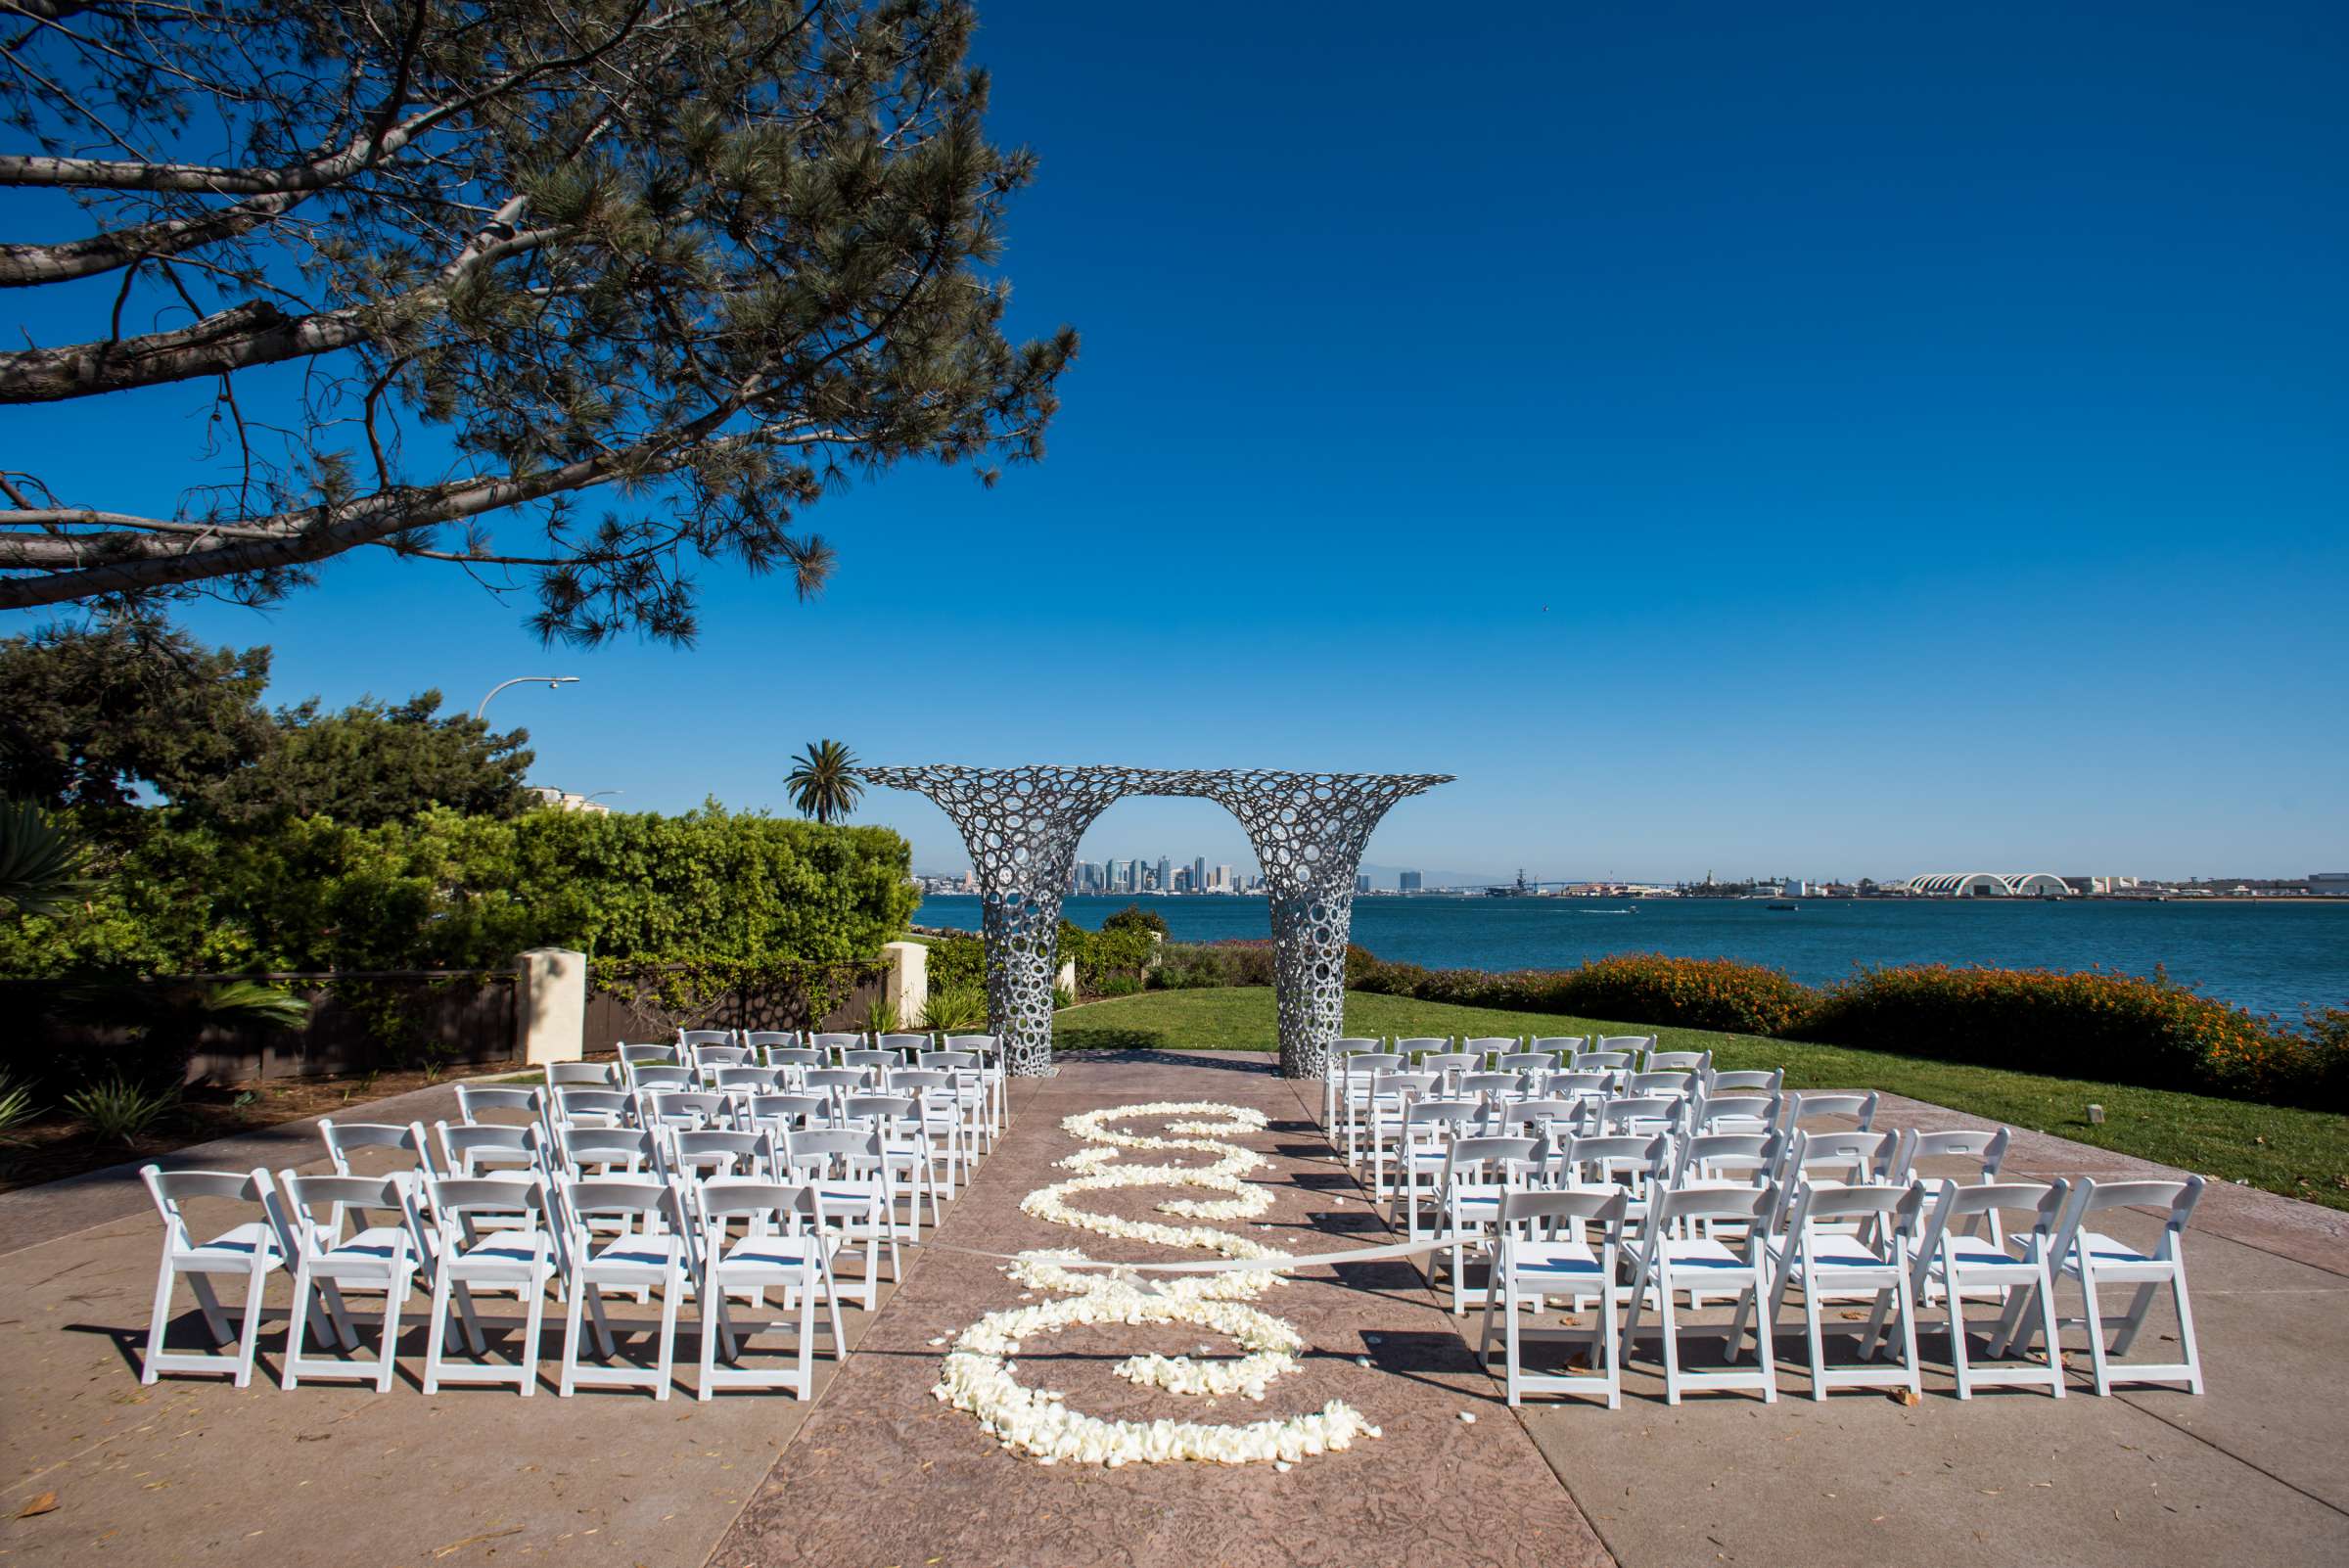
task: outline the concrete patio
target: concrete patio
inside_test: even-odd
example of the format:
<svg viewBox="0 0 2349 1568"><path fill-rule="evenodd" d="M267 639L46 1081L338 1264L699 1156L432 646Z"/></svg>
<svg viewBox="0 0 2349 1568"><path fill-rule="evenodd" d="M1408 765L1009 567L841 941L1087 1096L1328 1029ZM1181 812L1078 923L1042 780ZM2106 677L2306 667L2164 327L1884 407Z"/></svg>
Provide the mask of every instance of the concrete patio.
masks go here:
<svg viewBox="0 0 2349 1568"><path fill-rule="evenodd" d="M1937 1311L1923 1318L1927 1396L1915 1408L1863 1391L1813 1404L1791 1333L1776 1405L1729 1394L1667 1407L1647 1358L1635 1362L1622 1411L1553 1402L1509 1412L1452 1318L1405 1263L1305 1270L1266 1302L1309 1339L1305 1370L1212 1419L1287 1414L1342 1397L1383 1427L1384 1438L1276 1473L1267 1466L1044 1467L1007 1454L969 1417L930 1399L940 1353L927 1343L1020 1296L990 1258L925 1250L875 1313L849 1314L855 1354L805 1404L774 1394L693 1401L689 1370L666 1404L636 1393L420 1392L413 1380L423 1314L413 1308L400 1380L383 1397L354 1385L274 1386L279 1329L267 1330L255 1386L239 1392L220 1379L136 1380L160 1228L134 1176L104 1174L0 1198L0 1561L341 1564L888 1565L1690 1563L2204 1563L2224 1556L2287 1564L2349 1561L2349 1423L2336 1393L2349 1326L2349 1217L2233 1186L2209 1193L2188 1242L2209 1394L2146 1388L2097 1400L2077 1368L2066 1400L2013 1390L1955 1401ZM1073 1110L1150 1099L1210 1099L1264 1109L1271 1129L1241 1140L1270 1156L1270 1240L1306 1253L1383 1239L1386 1226L1316 1129L1318 1086L1280 1082L1261 1055L1149 1054L1069 1060L1058 1078L1019 1084L1015 1130L947 1215L941 1241L986 1253L1083 1243L1095 1256L1150 1257L1030 1219L1016 1205L1075 1144L1057 1126ZM1186 1350L1198 1331L1117 1329L1060 1334L1029 1351L1084 1409L1149 1418L1178 1403L1108 1377L1108 1362L1138 1350ZM2006 1166L2014 1175L2138 1175L2151 1168L2059 1139L2023 1134ZM314 1132L292 1123L255 1147L188 1152L187 1165L319 1167ZM1935 1107L1894 1101L1884 1123L1973 1125ZM1106 1211L1140 1216L1165 1192L1092 1194ZM387 1103L349 1113L366 1121L444 1113ZM16 1517L52 1492L53 1509Z"/></svg>

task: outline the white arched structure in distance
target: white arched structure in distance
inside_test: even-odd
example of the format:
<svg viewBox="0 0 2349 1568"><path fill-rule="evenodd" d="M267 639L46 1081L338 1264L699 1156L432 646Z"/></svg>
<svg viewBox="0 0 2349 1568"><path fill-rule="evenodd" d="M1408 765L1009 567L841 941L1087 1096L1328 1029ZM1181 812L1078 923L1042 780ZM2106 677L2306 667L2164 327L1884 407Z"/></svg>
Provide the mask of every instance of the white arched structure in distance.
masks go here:
<svg viewBox="0 0 2349 1568"><path fill-rule="evenodd" d="M1910 878L1907 887L1911 893L1921 896L1970 898L2028 898L2068 896L2072 889L2059 877L2046 873L1994 873L1980 872L1932 874Z"/></svg>

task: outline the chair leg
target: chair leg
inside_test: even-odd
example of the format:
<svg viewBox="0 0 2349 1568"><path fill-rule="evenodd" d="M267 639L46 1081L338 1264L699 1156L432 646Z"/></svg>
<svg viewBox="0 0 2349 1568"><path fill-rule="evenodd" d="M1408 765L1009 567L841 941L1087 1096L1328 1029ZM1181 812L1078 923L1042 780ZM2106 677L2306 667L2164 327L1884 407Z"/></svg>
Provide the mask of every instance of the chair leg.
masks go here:
<svg viewBox="0 0 2349 1568"><path fill-rule="evenodd" d="M2110 1394L2110 1375L2101 1310L2092 1268L2086 1261L2087 1247L2082 1246L2083 1265L2080 1275L2084 1301L2084 1319L2088 1334L2095 1390L2099 1397ZM2060 1367L2058 1349L2051 1339L2049 1351L2050 1366Z"/></svg>
<svg viewBox="0 0 2349 1568"><path fill-rule="evenodd" d="M1814 1401L1822 1402L1828 1397L1825 1375L1825 1359L1819 1294L1810 1279L1804 1281L1804 1310L1812 1375ZM1766 1340L1773 1337L1768 1324L1763 1324L1762 1337Z"/></svg>
<svg viewBox="0 0 2349 1568"><path fill-rule="evenodd" d="M1775 1376L1774 1328L1774 1311L1769 1314L1767 1319L1757 1311L1757 1318L1760 1331L1757 1336L1759 1370L1764 1380L1762 1395L1765 1404L1774 1404L1777 1396ZM1765 1286L1758 1273L1752 1289L1758 1299Z"/></svg>
<svg viewBox="0 0 2349 1568"><path fill-rule="evenodd" d="M1619 1292L1615 1281L1609 1276L1601 1296L1603 1318L1598 1335L1594 1340L1594 1349L1603 1345L1606 1360L1607 1393L1607 1407L1614 1410L1621 1407L1622 1358L1623 1344L1619 1336Z"/></svg>
<svg viewBox="0 0 2349 1568"><path fill-rule="evenodd" d="M452 1284L449 1268L444 1262L436 1274L432 1299L432 1308L423 1376L423 1392L430 1397L438 1392L438 1373L451 1311L449 1298Z"/></svg>
<svg viewBox="0 0 2349 1568"><path fill-rule="evenodd" d="M1676 1406L1681 1401L1677 1337L1677 1320L1672 1280L1668 1272L1659 1269L1656 1278L1656 1288L1659 1301L1659 1318L1663 1341L1663 1356L1666 1371L1668 1405Z"/></svg>
<svg viewBox="0 0 2349 1568"><path fill-rule="evenodd" d="M1507 1405L1517 1407L1522 1399L1522 1347L1520 1323L1514 1296L1504 1298L1504 1345ZM1487 1314L1490 1322L1491 1299L1500 1293L1496 1289L1489 1289Z"/></svg>
<svg viewBox="0 0 2349 1568"><path fill-rule="evenodd" d="M413 1274L412 1266L402 1263L387 1286L385 1309L379 1350L376 1390L380 1394L390 1392L396 1367L397 1345L402 1308L410 1289ZM288 1371L292 1371L292 1354L290 1350ZM299 1314L295 1320L298 1329Z"/></svg>
<svg viewBox="0 0 2349 1568"><path fill-rule="evenodd" d="M281 1389L290 1391L298 1387L299 1362L303 1348L306 1312L313 1287L307 1261L298 1267L295 1278L293 1303L289 1317L285 1360L281 1373Z"/></svg>
<svg viewBox="0 0 2349 1568"><path fill-rule="evenodd" d="M618 1355L617 1343L610 1329L604 1307L603 1294L599 1287L582 1280L579 1293L584 1296L586 1309L597 1339L598 1351L601 1358L607 1360L614 1359Z"/></svg>
<svg viewBox="0 0 2349 1568"><path fill-rule="evenodd" d="M815 1283L809 1272L804 1272L801 1293L801 1309L797 1334L795 1397L802 1402L812 1398L812 1356L816 1322L814 1307Z"/></svg>
<svg viewBox="0 0 2349 1568"><path fill-rule="evenodd" d="M560 1398L571 1398L575 1393L582 1314L587 1301L593 1292L593 1286L581 1280L576 1282L567 1306L564 1349L558 1392Z"/></svg>
<svg viewBox="0 0 2349 1568"><path fill-rule="evenodd" d="M1897 1303L1903 1334L1903 1344L1909 1390L1912 1396L1921 1397L1921 1375L1915 1317L1916 1307L1909 1274L1903 1269L1896 1284Z"/></svg>
<svg viewBox="0 0 2349 1568"><path fill-rule="evenodd" d="M2184 1267L2180 1262L2171 1275L2180 1328L2180 1339L2183 1360L2188 1372L2188 1391L2197 1397L2203 1393L2203 1379Z"/></svg>
<svg viewBox="0 0 2349 1568"><path fill-rule="evenodd" d="M1859 1360L1871 1362L1875 1358L1880 1339L1884 1338L1890 1311L1898 1293L1898 1286L1883 1286L1877 1292L1860 1345ZM1906 1280L1905 1268L1901 1273L1901 1279Z"/></svg>
<svg viewBox="0 0 2349 1568"><path fill-rule="evenodd" d="M528 1288L528 1303L523 1339L520 1349L520 1392L523 1397L530 1397L535 1391L545 1297L544 1282L533 1281Z"/></svg>
<svg viewBox="0 0 2349 1568"><path fill-rule="evenodd" d="M240 1388L250 1387L257 1353L257 1338L263 1304L265 1273L257 1269L249 1273L238 1349L239 1361L233 1385Z"/></svg>
<svg viewBox="0 0 2349 1568"><path fill-rule="evenodd" d="M2066 1391L2052 1278L2049 1271L2043 1268L2042 1283L2033 1288L2040 1304L2040 1319L2046 1342L2051 1391L2054 1398L2062 1399Z"/></svg>
<svg viewBox="0 0 2349 1568"><path fill-rule="evenodd" d="M657 1402L665 1402L670 1397L673 1374L674 1344L679 1304L683 1294L684 1276L672 1266L669 1276L665 1284L657 1360L658 1381L655 1396Z"/></svg>
<svg viewBox="0 0 2349 1568"><path fill-rule="evenodd" d="M2111 1347L2111 1353L2117 1357L2128 1353L2144 1322L2160 1285L2154 1281L2146 1281L2140 1284L2134 1294L2130 1311L2115 1335Z"/></svg>
<svg viewBox="0 0 2349 1568"><path fill-rule="evenodd" d="M151 1311L151 1322L141 1373L141 1384L152 1385L161 1377L157 1359L162 1354L174 1282L174 1273L167 1255L160 1264L156 1290Z"/></svg>

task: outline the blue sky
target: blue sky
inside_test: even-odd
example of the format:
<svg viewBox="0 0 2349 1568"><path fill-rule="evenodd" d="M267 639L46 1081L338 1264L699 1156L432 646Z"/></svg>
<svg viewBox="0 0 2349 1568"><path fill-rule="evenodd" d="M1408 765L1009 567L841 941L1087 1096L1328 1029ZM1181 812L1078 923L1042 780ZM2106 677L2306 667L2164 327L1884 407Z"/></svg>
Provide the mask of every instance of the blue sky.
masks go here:
<svg viewBox="0 0 2349 1568"><path fill-rule="evenodd" d="M1874 874L1973 867L2187 875L2349 869L2349 14L2336 4L1984 6L1929 15L1877 6L1491 8L993 4L977 48L996 79L993 133L1041 155L1005 256L1023 331L1074 322L1085 340L1045 462L984 491L963 472L902 471L816 509L842 563L822 600L799 606L785 583L706 573L701 644L544 651L505 604L444 568L345 561L312 593L267 615L205 606L184 618L209 639L275 644L283 699L442 688L466 705L503 676L558 669L582 684L505 693L492 714L532 728L539 779L641 808L784 805L779 776L806 739L836 735L868 761L1079 761L1450 771L1460 781L1397 809L1370 848L1377 863L1555 875ZM108 409L11 411L7 426L79 500L165 508L191 472L201 399L168 392ZM1084 853L1245 858L1238 829L1204 803L1125 802ZM925 869L963 863L945 820L923 801L880 793L862 814L907 831Z"/></svg>

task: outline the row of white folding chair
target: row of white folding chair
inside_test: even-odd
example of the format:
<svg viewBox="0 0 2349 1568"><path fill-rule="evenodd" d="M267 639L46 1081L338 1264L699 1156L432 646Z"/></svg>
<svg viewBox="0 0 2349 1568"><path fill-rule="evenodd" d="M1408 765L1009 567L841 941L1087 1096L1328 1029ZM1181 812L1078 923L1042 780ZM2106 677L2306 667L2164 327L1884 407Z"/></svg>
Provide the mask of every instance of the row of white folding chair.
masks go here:
<svg viewBox="0 0 2349 1568"><path fill-rule="evenodd" d="M1987 1383L2043 1386L2061 1398L2064 1374L2055 1348L2059 1323L2085 1327L2099 1395L2124 1382L2180 1383L2199 1394L2202 1378L2181 1244L2203 1179L2099 1184L2092 1180L2021 1183L1897 1180L1856 1185L1795 1177L1784 1183L1686 1182L1655 1190L1630 1289L1632 1334L1643 1303L1654 1302L1662 1319L1668 1402L1691 1387L1751 1387L1774 1398L1771 1338L1786 1294L1801 1291L1815 1399L1839 1386L1919 1386L1914 1314L1935 1294L1944 1302L1958 1398ZM1486 1292L1485 1351L1496 1305L1510 1314L1559 1294L1576 1310L1596 1294L1611 1325L1615 1294L1588 1289L1601 1264L1610 1281L1635 1207L1630 1190L1610 1185L1561 1188L1503 1184L1491 1200L1499 1235ZM1739 1300L1727 1336L1733 1363L1750 1314L1756 1323L1759 1372L1684 1373L1678 1364L1677 1303L1729 1292ZM1550 1194L1580 1190L1607 1206L1606 1247L1512 1259L1509 1217L1578 1211L1548 1201ZM1873 1304L1858 1344L1865 1363L1897 1321L1902 1351L1897 1364L1829 1365L1821 1314L1829 1304L1856 1299ZM2169 1363L2120 1363L2165 1284L2175 1296L2182 1360ZM2121 1242L2091 1227L2090 1217L2122 1206L2168 1210L2161 1237L2148 1249ZM1970 1352L1965 1303L1988 1297L2002 1309L1989 1328L1988 1353L2004 1365L1977 1366ZM2109 1345L2097 1292L2102 1285L2133 1285L2134 1297ZM1619 1398L1618 1347L1593 1343L1590 1365L1603 1368L1610 1406ZM2058 1277L2081 1286L2085 1315L2058 1319L2053 1297ZM1462 1150L1484 1159L1521 1154L1502 1140L1463 1140ZM2007 1239L1966 1232L2001 1213L2020 1220ZM1509 1346L1512 1402L1525 1383L1512 1325ZM2017 1360L2042 1336L2049 1353L2038 1362ZM1918 1142L1903 1139L1903 1156L1913 1162ZM1587 1379L1555 1386L1589 1393ZM1578 1210L1588 1220L1598 1208L1586 1200Z"/></svg>
<svg viewBox="0 0 2349 1568"><path fill-rule="evenodd" d="M718 1071L743 1068L827 1069L848 1066L892 1067L941 1065L938 1059L955 1057L979 1076L989 1119L987 1136L990 1142L1007 1126L1007 1087L997 1036L974 1034L887 1033L875 1035L783 1031L682 1031L676 1045L622 1044L618 1062L599 1079L600 1064L550 1064L549 1087L562 1083L609 1086L632 1085L649 1069L687 1069L714 1087Z"/></svg>
<svg viewBox="0 0 2349 1568"><path fill-rule="evenodd" d="M424 1376L427 1393L445 1381L512 1381L531 1393L545 1286L557 1277L560 1257L574 1259L563 1388L618 1376L576 1367L581 1303L593 1305L607 1357L613 1350L596 1296L602 1284L633 1282L659 1253L665 1295L657 1390L666 1399L676 1304L685 1292L686 1230L673 1186L638 1181L623 1205L670 1222L657 1242L637 1237L594 1250L579 1227L559 1251L548 1183L538 1175L473 1179L398 1174L375 1176L162 1171L152 1164L141 1172L166 1227L141 1375L151 1385L164 1372L229 1372L238 1388L251 1385L267 1279L291 1264L295 1280L281 1386L292 1389L303 1378L371 1380L380 1393L391 1385L403 1305L419 1268L427 1272L434 1299ZM807 1396L815 1300L824 1297L830 1310L835 1359L845 1353L821 1232L800 1250L801 1271L787 1278L773 1246L725 1246L723 1228L704 1221L706 1267L703 1363L712 1360L708 1304L746 1286L797 1284L804 1294L798 1372L703 1378L703 1398L721 1381L769 1383ZM471 1294L477 1288L517 1290L526 1303L521 1360L515 1368L444 1365L446 1332L452 1312L476 1353L484 1348ZM343 1296L345 1289L382 1293L386 1305L375 1358L332 1360L307 1354L307 1330L356 1351L361 1343ZM187 1274L207 1325L226 1354L172 1353L165 1348L174 1285ZM258 1213L205 1242L196 1240L185 1205L209 1199L243 1203ZM241 1320L230 1324L210 1282L225 1275L246 1281ZM765 1208L813 1216L810 1188L774 1186ZM613 1183L577 1183L571 1188L580 1213L608 1211ZM518 1212L539 1217L527 1227L475 1228L476 1212L506 1218ZM760 1209L732 1190L707 1212L730 1220ZM351 1215L361 1221L355 1233L345 1234ZM429 1228L420 1195L429 1191Z"/></svg>

